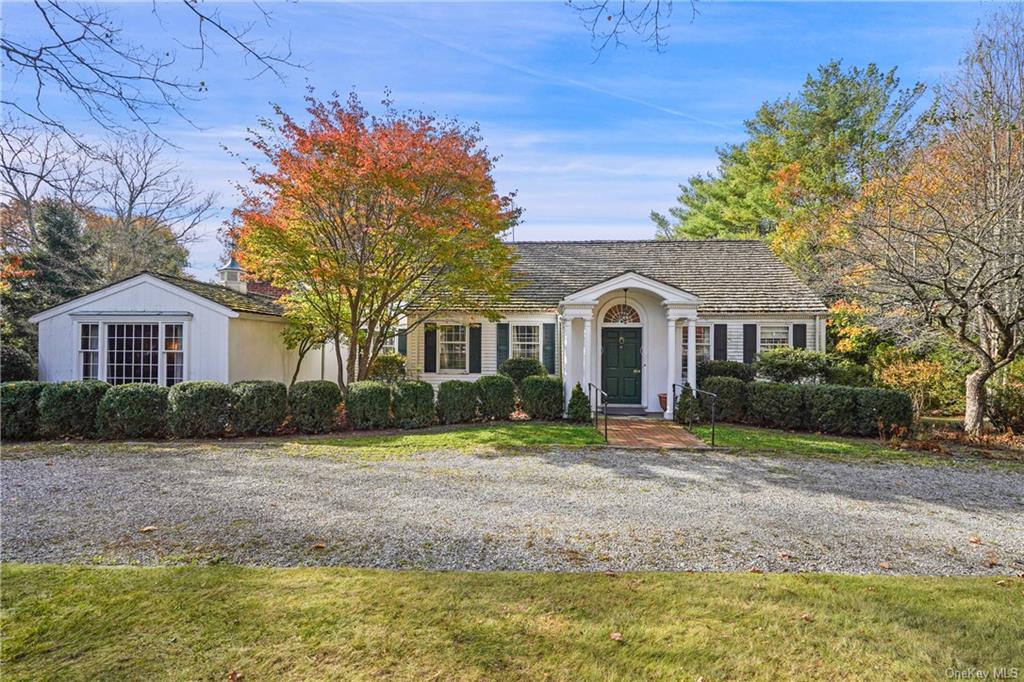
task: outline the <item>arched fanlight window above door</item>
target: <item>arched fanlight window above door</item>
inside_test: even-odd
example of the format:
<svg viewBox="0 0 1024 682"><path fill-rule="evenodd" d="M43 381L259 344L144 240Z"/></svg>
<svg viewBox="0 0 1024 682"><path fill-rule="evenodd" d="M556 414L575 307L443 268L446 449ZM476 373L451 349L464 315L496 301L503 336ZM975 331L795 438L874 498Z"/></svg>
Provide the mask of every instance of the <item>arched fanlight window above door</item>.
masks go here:
<svg viewBox="0 0 1024 682"><path fill-rule="evenodd" d="M636 309L627 304L618 304L609 308L606 312L603 319L603 324L639 324L641 321L639 314Z"/></svg>

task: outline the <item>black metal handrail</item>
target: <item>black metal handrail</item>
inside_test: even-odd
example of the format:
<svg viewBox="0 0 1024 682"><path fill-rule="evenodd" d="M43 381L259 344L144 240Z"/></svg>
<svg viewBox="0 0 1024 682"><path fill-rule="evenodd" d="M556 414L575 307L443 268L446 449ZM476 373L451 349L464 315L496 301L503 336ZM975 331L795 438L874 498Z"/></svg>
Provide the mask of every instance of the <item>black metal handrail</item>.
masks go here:
<svg viewBox="0 0 1024 682"><path fill-rule="evenodd" d="M598 428L598 416L596 399L601 398L601 411L604 417L604 439L607 444L608 440L608 394L599 387L592 383L588 383L588 397L591 407L595 428Z"/></svg>
<svg viewBox="0 0 1024 682"><path fill-rule="evenodd" d="M692 387L688 385L676 384L672 384L672 412L674 417L676 408L677 396L682 393L676 390L678 387L684 390L690 390L695 396L702 394L710 397L711 415L711 447L715 446L716 403L718 398L717 394ZM688 424L687 428L692 431L692 420L693 414L690 410L688 414Z"/></svg>

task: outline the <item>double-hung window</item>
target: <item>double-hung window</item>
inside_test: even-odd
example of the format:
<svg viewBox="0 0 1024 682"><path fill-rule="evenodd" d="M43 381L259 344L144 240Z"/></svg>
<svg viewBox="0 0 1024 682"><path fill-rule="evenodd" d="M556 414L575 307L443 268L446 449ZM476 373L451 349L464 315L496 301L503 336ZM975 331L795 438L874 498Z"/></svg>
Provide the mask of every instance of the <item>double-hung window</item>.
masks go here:
<svg viewBox="0 0 1024 682"><path fill-rule="evenodd" d="M511 357L516 358L527 358L541 361L541 346L540 329L539 325L532 325L513 325L511 329Z"/></svg>
<svg viewBox="0 0 1024 682"><path fill-rule="evenodd" d="M100 337L99 324L94 323L80 324L79 365L82 379L98 379L100 366Z"/></svg>
<svg viewBox="0 0 1024 682"><path fill-rule="evenodd" d="M788 325L762 325L760 328L760 336L759 351L763 352L771 349L790 346L790 330Z"/></svg>
<svg viewBox="0 0 1024 682"><path fill-rule="evenodd" d="M151 383L170 386L185 380L185 325L180 322L169 323L146 321L117 321L113 322L84 322L79 325L78 367L81 378L102 380L115 385L134 383Z"/></svg>
<svg viewBox="0 0 1024 682"><path fill-rule="evenodd" d="M710 361L712 358L711 352L712 348L711 327L707 325L697 325L695 328L695 339L696 361L698 364L704 362ZM687 330L684 326L682 335L681 374L685 377L688 366L688 345Z"/></svg>
<svg viewBox="0 0 1024 682"><path fill-rule="evenodd" d="M467 371L468 365L468 351L467 328L463 325L450 325L440 324L437 328L438 350L438 370L451 372L462 371Z"/></svg>

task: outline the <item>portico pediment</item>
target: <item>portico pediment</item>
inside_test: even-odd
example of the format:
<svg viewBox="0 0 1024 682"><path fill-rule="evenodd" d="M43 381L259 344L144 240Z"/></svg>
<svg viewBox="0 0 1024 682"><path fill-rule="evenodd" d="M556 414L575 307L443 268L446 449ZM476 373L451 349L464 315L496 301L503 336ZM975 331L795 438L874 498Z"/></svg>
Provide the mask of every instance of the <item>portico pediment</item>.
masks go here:
<svg viewBox="0 0 1024 682"><path fill-rule="evenodd" d="M625 271L606 280L579 290L565 297L561 302L560 306L594 306L602 296L625 289L646 291L660 297L666 306L694 307L700 305L701 301L697 296L689 292L633 271Z"/></svg>

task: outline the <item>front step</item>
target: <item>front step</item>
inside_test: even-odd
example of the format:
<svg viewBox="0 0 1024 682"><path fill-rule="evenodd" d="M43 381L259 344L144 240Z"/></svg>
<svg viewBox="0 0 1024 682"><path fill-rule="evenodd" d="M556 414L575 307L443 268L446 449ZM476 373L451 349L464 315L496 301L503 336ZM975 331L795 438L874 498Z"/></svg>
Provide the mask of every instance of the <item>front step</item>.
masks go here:
<svg viewBox="0 0 1024 682"><path fill-rule="evenodd" d="M614 406L610 405L606 407L608 416L645 416L647 413L646 409L642 406Z"/></svg>

